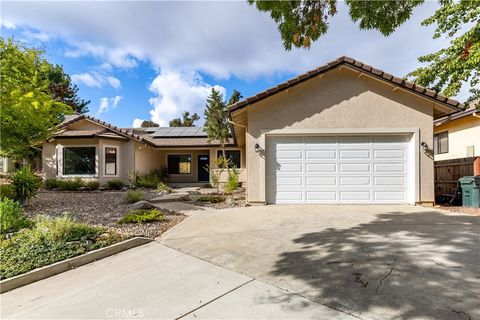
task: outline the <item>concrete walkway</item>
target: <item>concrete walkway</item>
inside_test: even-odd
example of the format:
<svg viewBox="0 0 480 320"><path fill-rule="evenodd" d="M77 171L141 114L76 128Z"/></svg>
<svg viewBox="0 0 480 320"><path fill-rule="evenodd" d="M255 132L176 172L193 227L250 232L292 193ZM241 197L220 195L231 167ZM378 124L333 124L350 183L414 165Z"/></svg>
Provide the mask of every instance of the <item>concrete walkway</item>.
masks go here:
<svg viewBox="0 0 480 320"><path fill-rule="evenodd" d="M305 318L328 319L355 319L350 316L250 277L209 263L164 246L156 242L148 244L47 279L17 289L1 295L1 319L129 319L134 318L157 319L201 318L205 319L220 318L273 318L280 319Z"/></svg>

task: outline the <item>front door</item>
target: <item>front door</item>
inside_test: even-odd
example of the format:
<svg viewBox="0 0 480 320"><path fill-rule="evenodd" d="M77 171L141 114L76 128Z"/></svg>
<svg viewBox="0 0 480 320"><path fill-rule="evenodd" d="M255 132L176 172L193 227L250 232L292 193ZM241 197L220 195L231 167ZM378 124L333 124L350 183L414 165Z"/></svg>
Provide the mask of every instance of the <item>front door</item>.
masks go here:
<svg viewBox="0 0 480 320"><path fill-rule="evenodd" d="M198 181L200 182L204 182L202 181L208 182L209 180L209 174L207 170L206 169L209 165L209 155L199 155L198 158Z"/></svg>

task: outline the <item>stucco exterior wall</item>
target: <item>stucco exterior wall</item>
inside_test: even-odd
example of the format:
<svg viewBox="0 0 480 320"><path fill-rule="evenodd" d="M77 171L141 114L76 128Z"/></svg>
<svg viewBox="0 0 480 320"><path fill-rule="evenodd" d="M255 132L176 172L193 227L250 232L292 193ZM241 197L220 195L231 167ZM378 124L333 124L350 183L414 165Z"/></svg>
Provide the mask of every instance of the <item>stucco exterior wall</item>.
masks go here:
<svg viewBox="0 0 480 320"><path fill-rule="evenodd" d="M435 134L447 131L448 133L448 153L439 154L435 155L435 160L447 160L467 157L467 146L474 146L474 154L470 156L480 156L480 118L471 115L466 117L455 120L449 122L434 128L434 132Z"/></svg>
<svg viewBox="0 0 480 320"><path fill-rule="evenodd" d="M326 129L369 128L416 128L419 132L419 143L425 141L429 146L433 146L433 102L421 98L401 90L392 90L392 86L365 76L359 77L357 73L347 68L326 73L323 77L317 77L261 101L247 108L247 116L248 122L246 134L247 187L247 199L251 202L265 202L265 191L260 189L266 184L261 180L265 178L261 168L261 155L254 152L254 146L257 142L264 149L264 131L283 129ZM434 202L433 160L423 152L419 146L419 202Z"/></svg>

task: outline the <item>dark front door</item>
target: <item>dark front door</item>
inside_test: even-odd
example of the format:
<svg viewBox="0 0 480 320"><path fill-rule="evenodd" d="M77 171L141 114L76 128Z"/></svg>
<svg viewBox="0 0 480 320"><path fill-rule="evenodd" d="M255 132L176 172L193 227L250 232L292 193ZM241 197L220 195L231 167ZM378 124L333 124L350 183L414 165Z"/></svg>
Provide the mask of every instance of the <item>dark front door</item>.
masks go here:
<svg viewBox="0 0 480 320"><path fill-rule="evenodd" d="M204 181L208 182L209 180L209 174L207 170L206 169L209 165L209 155L199 155L198 158L198 181Z"/></svg>

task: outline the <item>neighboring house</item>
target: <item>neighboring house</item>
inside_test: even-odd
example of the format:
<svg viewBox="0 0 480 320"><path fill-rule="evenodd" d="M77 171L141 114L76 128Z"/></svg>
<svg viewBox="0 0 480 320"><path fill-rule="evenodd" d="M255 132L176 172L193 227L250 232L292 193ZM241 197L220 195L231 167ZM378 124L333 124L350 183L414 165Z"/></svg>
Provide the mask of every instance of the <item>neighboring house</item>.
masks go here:
<svg viewBox="0 0 480 320"><path fill-rule="evenodd" d="M434 199L433 162L430 151L433 146L433 120L463 109L463 104L347 57L342 57L325 65L230 106L230 112L233 134L230 157L240 165L242 181L246 182L248 203L389 203L432 204ZM87 116L79 116L62 124L62 129L48 142L44 144L44 169L47 178L67 178L77 176L106 180L115 178L126 180L128 170L147 171L165 166L169 173L168 182L187 182L208 181L208 175L203 171L203 164L212 163L217 156L219 146L207 143L207 139L201 128L166 128L120 129Z"/></svg>
<svg viewBox="0 0 480 320"><path fill-rule="evenodd" d="M480 113L476 108L472 107L473 108L434 120L434 156L436 161L447 160L470 157L480 157Z"/></svg>

